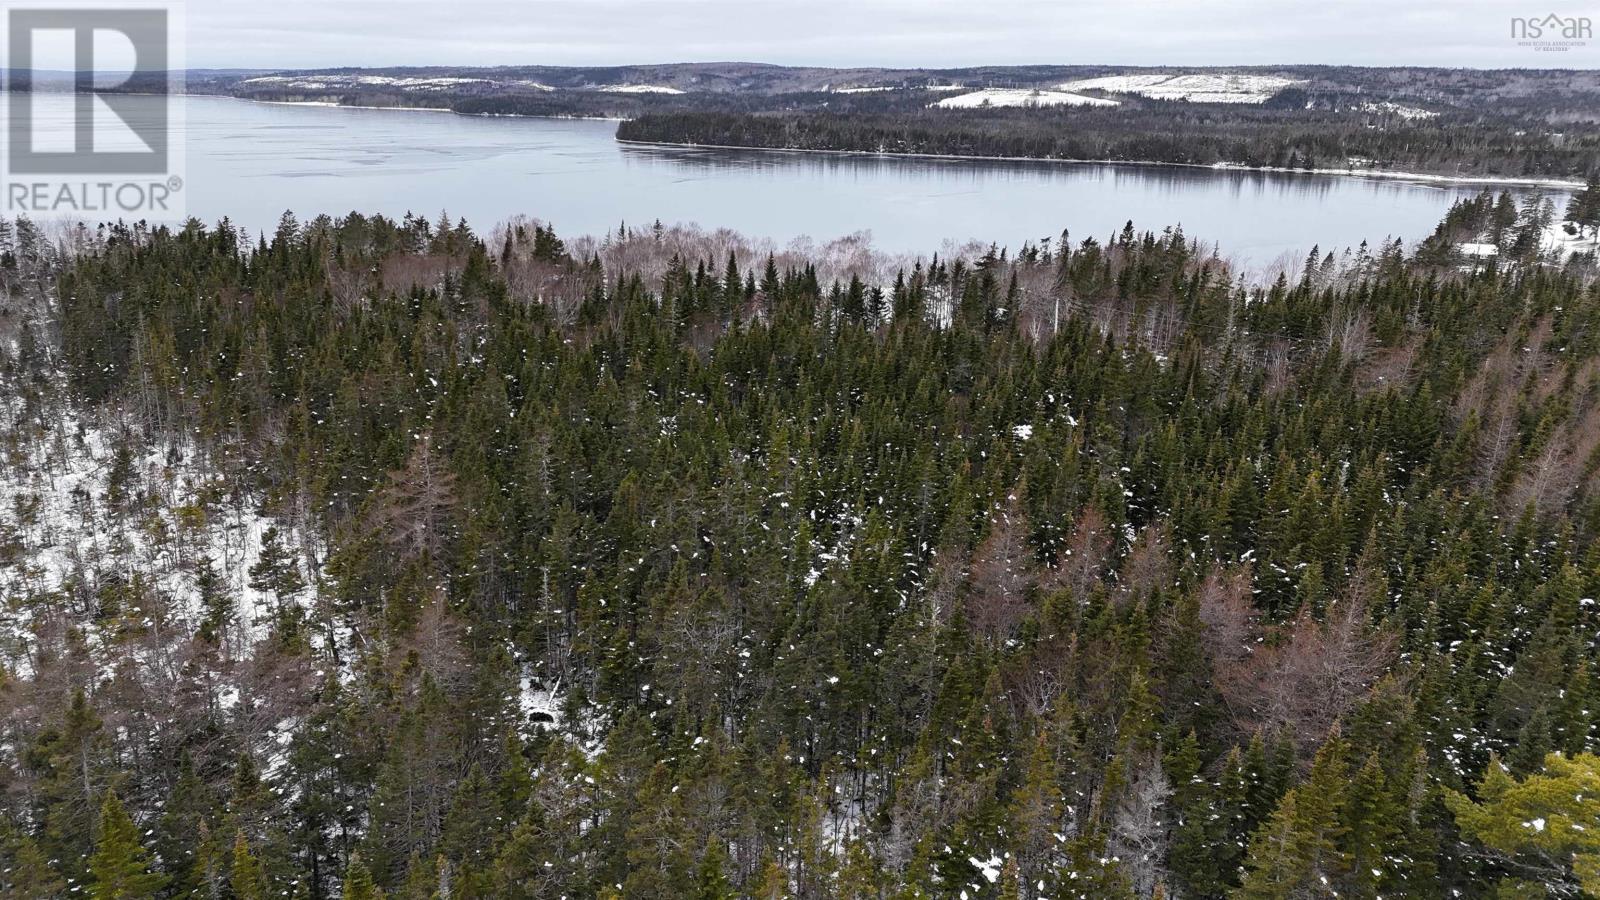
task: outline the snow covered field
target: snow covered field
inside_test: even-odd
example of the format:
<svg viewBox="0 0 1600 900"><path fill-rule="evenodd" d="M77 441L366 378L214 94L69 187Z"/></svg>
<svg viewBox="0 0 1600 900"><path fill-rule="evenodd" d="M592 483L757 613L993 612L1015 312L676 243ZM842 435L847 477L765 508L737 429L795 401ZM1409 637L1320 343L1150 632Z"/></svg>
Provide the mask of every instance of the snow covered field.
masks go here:
<svg viewBox="0 0 1600 900"><path fill-rule="evenodd" d="M1186 101L1200 103L1224 103L1257 104L1264 102L1277 92L1299 82L1279 76L1238 74L1177 74L1153 73L1106 76L1067 82L1057 86L1057 90L1071 92L1090 90L1134 94L1154 99Z"/></svg>
<svg viewBox="0 0 1600 900"><path fill-rule="evenodd" d="M610 93L637 94L655 94L678 95L685 93L684 91L668 86L636 84L629 84L625 85L609 85L598 88L600 91Z"/></svg>
<svg viewBox="0 0 1600 900"><path fill-rule="evenodd" d="M949 109L966 109L988 107L1092 106L1097 107L1107 107L1119 105L1117 101L1107 99L1090 97L1071 92L1054 90L1010 89L992 88L957 95L937 101L930 106Z"/></svg>
<svg viewBox="0 0 1600 900"><path fill-rule="evenodd" d="M1395 115L1406 120L1425 120L1437 118L1439 114L1433 111L1417 107L1399 104L1389 101L1368 101L1361 104L1358 108L1364 112Z"/></svg>

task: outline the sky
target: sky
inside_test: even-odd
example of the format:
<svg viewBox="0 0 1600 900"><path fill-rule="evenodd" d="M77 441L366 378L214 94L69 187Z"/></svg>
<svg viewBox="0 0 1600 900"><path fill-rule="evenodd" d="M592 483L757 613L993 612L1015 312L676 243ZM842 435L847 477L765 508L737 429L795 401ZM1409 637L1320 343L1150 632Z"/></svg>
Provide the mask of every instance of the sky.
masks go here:
<svg viewBox="0 0 1600 900"><path fill-rule="evenodd" d="M539 64L600 65L653 62L744 61L827 66L949 67L983 64L1243 65L1272 64L1428 65L1477 67L1600 68L1600 40L1564 53L1537 52L1511 39L1512 16L1587 15L1600 21L1600 0L1319 0L865 0L292 0L188 0L187 65L194 68L273 68L347 66Z"/></svg>

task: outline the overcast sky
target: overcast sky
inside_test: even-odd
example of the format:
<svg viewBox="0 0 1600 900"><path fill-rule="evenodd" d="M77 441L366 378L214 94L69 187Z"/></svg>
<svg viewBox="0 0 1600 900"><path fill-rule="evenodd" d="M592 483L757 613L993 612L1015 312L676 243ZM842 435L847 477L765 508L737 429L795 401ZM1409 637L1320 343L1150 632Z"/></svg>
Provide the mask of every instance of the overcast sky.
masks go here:
<svg viewBox="0 0 1600 900"><path fill-rule="evenodd" d="M188 0L189 67L315 67L339 65L490 64L608 65L625 63L739 60L801 65L956 66L990 63L1197 65L1300 63L1498 67L1600 68L1600 42L1566 53L1534 52L1510 38L1510 17L1549 14L1600 16L1600 2L1471 0L1025 0L482 0Z"/></svg>

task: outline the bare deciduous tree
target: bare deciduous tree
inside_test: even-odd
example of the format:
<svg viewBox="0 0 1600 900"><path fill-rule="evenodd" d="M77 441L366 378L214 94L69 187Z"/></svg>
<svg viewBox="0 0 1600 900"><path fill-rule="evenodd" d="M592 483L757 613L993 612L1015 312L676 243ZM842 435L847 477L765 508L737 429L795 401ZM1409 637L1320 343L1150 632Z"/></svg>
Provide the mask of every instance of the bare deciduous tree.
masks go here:
<svg viewBox="0 0 1600 900"><path fill-rule="evenodd" d="M456 508L455 475L432 446L431 436L424 435L414 446L405 466L389 473L388 482L380 493L374 515L374 524L386 545L406 560L424 556L437 556L448 533L451 518Z"/></svg>
<svg viewBox="0 0 1600 900"><path fill-rule="evenodd" d="M1078 515L1071 534L1054 567L1048 571L1045 586L1047 590L1067 589L1081 603L1102 575L1107 564L1112 544L1112 536L1103 514L1097 507L1091 505L1085 507Z"/></svg>
<svg viewBox="0 0 1600 900"><path fill-rule="evenodd" d="M1318 621L1306 610L1256 644L1245 637L1255 631L1247 595L1238 583L1222 582L1210 589L1203 589L1201 615L1207 626L1207 641L1217 685L1235 725L1245 732L1260 730L1288 735L1307 759L1331 728L1389 668L1395 652L1395 639L1388 632L1373 628L1368 621L1368 599L1358 587L1331 605L1324 620Z"/></svg>
<svg viewBox="0 0 1600 900"><path fill-rule="evenodd" d="M969 621L976 631L991 641L1000 642L1008 638L1027 613L1027 595L1037 580L1030 547L1026 544L1027 524L1017 492L1013 492L1004 508L994 515L988 534L973 556L967 605Z"/></svg>

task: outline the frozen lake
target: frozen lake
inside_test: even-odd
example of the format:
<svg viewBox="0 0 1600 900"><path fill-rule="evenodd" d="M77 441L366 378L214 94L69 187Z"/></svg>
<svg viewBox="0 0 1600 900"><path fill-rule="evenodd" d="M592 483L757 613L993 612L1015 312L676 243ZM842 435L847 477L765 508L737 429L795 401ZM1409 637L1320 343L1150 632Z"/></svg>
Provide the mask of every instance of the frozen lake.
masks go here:
<svg viewBox="0 0 1600 900"><path fill-rule="evenodd" d="M182 99L188 213L211 223L224 216L252 230L270 229L287 208L304 220L319 213L448 214L465 218L481 232L515 214L538 217L568 236L661 222L729 228L785 244L803 235L820 242L857 232L870 232L873 245L886 251L929 253L972 238L1011 247L1068 229L1075 238L1110 235L1131 218L1139 230L1175 226L1255 268L1302 255L1314 244L1326 251L1400 236L1409 243L1429 234L1454 199L1479 191L1477 186L1348 177L1149 166L964 160L639 146L614 141L615 123L608 121L471 117L442 112L261 104L196 95Z"/></svg>

